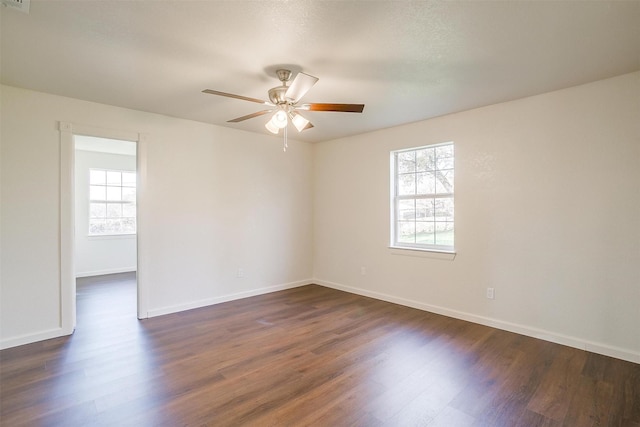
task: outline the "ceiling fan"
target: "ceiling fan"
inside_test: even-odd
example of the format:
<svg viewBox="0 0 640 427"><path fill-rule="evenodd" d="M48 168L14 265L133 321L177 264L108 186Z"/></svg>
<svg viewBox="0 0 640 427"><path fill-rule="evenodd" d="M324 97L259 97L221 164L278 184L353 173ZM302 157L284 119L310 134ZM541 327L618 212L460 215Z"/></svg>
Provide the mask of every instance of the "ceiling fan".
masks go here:
<svg viewBox="0 0 640 427"><path fill-rule="evenodd" d="M365 104L314 103L298 104L301 99L319 79L313 76L299 72L288 87L287 84L291 78L292 71L286 69L277 69L276 74L283 85L272 88L268 92L269 101L207 89L203 90L204 93L244 100L268 106L268 109L229 120L231 124L268 114L274 113L265 126L271 133L278 134L280 129L284 129L285 143L286 148L287 127L290 121L296 128L300 132L313 127L313 124L298 112L303 111L321 111L362 113Z"/></svg>

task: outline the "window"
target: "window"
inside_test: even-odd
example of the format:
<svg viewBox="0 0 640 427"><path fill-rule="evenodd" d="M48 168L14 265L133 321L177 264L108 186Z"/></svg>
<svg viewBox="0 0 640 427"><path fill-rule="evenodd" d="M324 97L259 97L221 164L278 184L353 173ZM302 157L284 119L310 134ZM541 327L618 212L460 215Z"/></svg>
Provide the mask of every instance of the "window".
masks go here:
<svg viewBox="0 0 640 427"><path fill-rule="evenodd" d="M391 152L392 232L391 245L395 247L444 251L454 251L454 143L446 143Z"/></svg>
<svg viewBox="0 0 640 427"><path fill-rule="evenodd" d="M97 236L104 235L136 234L136 172L96 169L90 169L89 190L89 235Z"/></svg>

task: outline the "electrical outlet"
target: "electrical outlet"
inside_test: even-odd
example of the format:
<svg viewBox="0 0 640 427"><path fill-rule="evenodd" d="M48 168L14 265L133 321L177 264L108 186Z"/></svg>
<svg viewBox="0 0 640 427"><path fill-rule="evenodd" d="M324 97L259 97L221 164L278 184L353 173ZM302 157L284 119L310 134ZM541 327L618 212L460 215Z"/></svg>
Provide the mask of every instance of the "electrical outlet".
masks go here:
<svg viewBox="0 0 640 427"><path fill-rule="evenodd" d="M494 299L495 297L495 292L494 288L490 287L486 289L486 297L489 299Z"/></svg>
<svg viewBox="0 0 640 427"><path fill-rule="evenodd" d="M366 267L362 266L361 269L361 275L366 275Z"/></svg>
<svg viewBox="0 0 640 427"><path fill-rule="evenodd" d="M244 276L244 270L242 268L238 268L237 273L237 278L243 278Z"/></svg>

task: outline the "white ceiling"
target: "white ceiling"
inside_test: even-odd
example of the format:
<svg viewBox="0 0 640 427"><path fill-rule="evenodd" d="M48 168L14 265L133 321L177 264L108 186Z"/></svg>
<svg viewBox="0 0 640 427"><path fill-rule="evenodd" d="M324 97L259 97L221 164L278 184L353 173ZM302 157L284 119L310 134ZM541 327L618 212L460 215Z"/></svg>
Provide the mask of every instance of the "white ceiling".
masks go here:
<svg viewBox="0 0 640 427"><path fill-rule="evenodd" d="M1 6L1 80L4 84L266 134L267 115L236 124L225 121L263 109L259 104L201 93L206 88L267 100L267 90L279 84L273 71L282 64L321 78L301 101L305 102L366 103L364 113L307 112L315 127L295 136L302 141L320 141L356 134L554 90L640 70L640 1L447 1L192 1L188 0L84 1L31 0L29 15Z"/></svg>

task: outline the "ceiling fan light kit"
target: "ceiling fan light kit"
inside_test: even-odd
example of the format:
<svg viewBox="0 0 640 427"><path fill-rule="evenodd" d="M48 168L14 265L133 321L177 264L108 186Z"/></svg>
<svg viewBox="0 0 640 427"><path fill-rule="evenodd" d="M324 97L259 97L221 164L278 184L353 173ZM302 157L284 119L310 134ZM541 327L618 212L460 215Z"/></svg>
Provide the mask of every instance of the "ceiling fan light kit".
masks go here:
<svg viewBox="0 0 640 427"><path fill-rule="evenodd" d="M279 132L279 128L272 123L273 120L269 120L265 125L265 128L270 132L277 135Z"/></svg>
<svg viewBox="0 0 640 427"><path fill-rule="evenodd" d="M301 115L295 112L291 113L290 117L291 121L298 131L298 132L302 132L303 130L307 129L310 124L310 121L305 118Z"/></svg>
<svg viewBox="0 0 640 427"><path fill-rule="evenodd" d="M299 132L312 128L313 124L297 111L325 111L362 113L365 104L356 104L316 103L296 105L319 79L313 76L300 72L288 87L287 83L291 77L291 71L286 69L277 69L276 74L282 85L273 88L268 91L269 101L207 89L202 91L205 93L233 98L266 105L272 108L229 120L227 121L235 123L274 112L269 121L265 125L265 129L274 134L278 134L280 129L284 129L284 143L283 150L286 151L287 145L287 128L290 121Z"/></svg>

